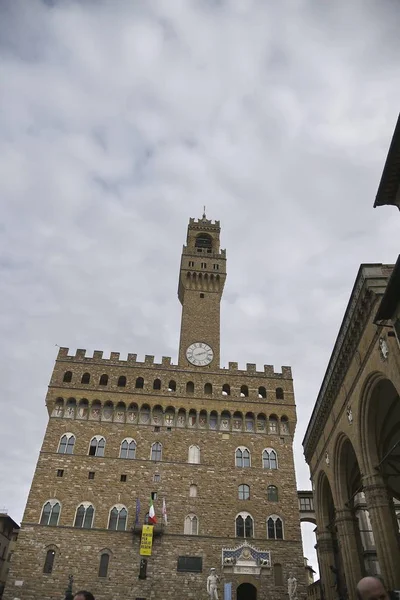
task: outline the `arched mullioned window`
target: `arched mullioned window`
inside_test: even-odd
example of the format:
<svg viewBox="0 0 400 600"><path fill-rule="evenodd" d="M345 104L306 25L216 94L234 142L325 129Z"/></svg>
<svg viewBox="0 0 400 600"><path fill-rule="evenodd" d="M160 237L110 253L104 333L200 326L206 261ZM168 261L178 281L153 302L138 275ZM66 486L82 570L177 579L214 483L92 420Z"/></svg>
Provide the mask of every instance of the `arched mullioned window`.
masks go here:
<svg viewBox="0 0 400 600"><path fill-rule="evenodd" d="M283 521L279 516L275 515L271 515L267 520L267 535L268 539L284 539L283 532Z"/></svg>
<svg viewBox="0 0 400 600"><path fill-rule="evenodd" d="M276 451L271 448L267 448L263 450L262 457L262 465L264 469L271 469L273 470L278 468L277 455Z"/></svg>
<svg viewBox="0 0 400 600"><path fill-rule="evenodd" d="M51 499L46 502L43 506L40 521L40 525L45 525L54 526L58 525L61 510L61 506L59 501L55 499Z"/></svg>
<svg viewBox="0 0 400 600"><path fill-rule="evenodd" d="M128 513L126 507L122 505L115 505L111 510L109 516L109 521L108 528L109 530L124 531L126 528Z"/></svg>
<svg viewBox="0 0 400 600"><path fill-rule="evenodd" d="M249 538L254 537L254 522L252 517L249 513L245 512L240 512L236 517L235 523L236 527L236 537Z"/></svg>
<svg viewBox="0 0 400 600"><path fill-rule="evenodd" d="M230 390L230 385L228 384L223 384L222 391L222 395L230 395L231 391Z"/></svg>
<svg viewBox="0 0 400 600"><path fill-rule="evenodd" d="M155 379L153 383L153 389L156 390L161 390L161 380L159 379Z"/></svg>
<svg viewBox="0 0 400 600"><path fill-rule="evenodd" d="M188 458L188 462L194 464L199 464L200 462L200 450L199 446L195 445L191 445L189 448Z"/></svg>
<svg viewBox="0 0 400 600"><path fill-rule="evenodd" d="M239 500L246 500L250 499L250 486L246 484L240 484L238 488L238 496Z"/></svg>
<svg viewBox="0 0 400 600"><path fill-rule="evenodd" d="M204 386L204 393L207 395L211 395L213 390L212 385L211 383L206 383Z"/></svg>
<svg viewBox="0 0 400 600"><path fill-rule="evenodd" d="M110 559L110 555L108 551L102 551L100 555L100 556L99 568L98 577L107 577L108 573L109 563Z"/></svg>
<svg viewBox="0 0 400 600"><path fill-rule="evenodd" d="M264 386L260 386L258 389L258 397L261 398L265 398L267 397L266 388Z"/></svg>
<svg viewBox="0 0 400 600"><path fill-rule="evenodd" d="M118 387L126 387L127 380L126 376L122 375L120 376L119 376L117 384Z"/></svg>
<svg viewBox="0 0 400 600"><path fill-rule="evenodd" d="M176 382L174 380L170 380L168 386L168 391L171 392L175 392L176 390Z"/></svg>
<svg viewBox="0 0 400 600"><path fill-rule="evenodd" d="M159 442L154 442L151 447L151 460L156 461L161 461L162 459L162 444Z"/></svg>
<svg viewBox="0 0 400 600"><path fill-rule="evenodd" d="M54 566L55 556L56 558L56 552L55 548L51 548L47 550L44 564L43 569L43 573L46 574L51 574L53 570Z"/></svg>
<svg viewBox="0 0 400 600"><path fill-rule="evenodd" d="M277 502L278 500L278 489L277 487L273 485L269 485L267 488L267 497L268 501L273 502Z"/></svg>
<svg viewBox="0 0 400 600"><path fill-rule="evenodd" d="M94 508L92 504L88 502L82 502L78 507L76 511L75 519L74 523L74 527L80 528L91 529L93 524Z"/></svg>
<svg viewBox="0 0 400 600"><path fill-rule="evenodd" d="M248 397L249 394L248 387L247 385L243 385L241 386L240 395L242 397Z"/></svg>
<svg viewBox="0 0 400 600"><path fill-rule="evenodd" d="M198 535L198 519L196 515L192 513L191 513L185 517L184 528L184 534L187 535Z"/></svg>
<svg viewBox="0 0 400 600"><path fill-rule="evenodd" d="M122 442L120 448L120 458L129 459L135 459L136 455L136 441L131 438L125 438Z"/></svg>
<svg viewBox="0 0 400 600"><path fill-rule="evenodd" d="M102 374L99 380L99 385L106 386L108 383L108 375L106 374Z"/></svg>
<svg viewBox="0 0 400 600"><path fill-rule="evenodd" d="M87 372L82 375L81 382L83 384L89 384L90 380L90 373Z"/></svg>
<svg viewBox="0 0 400 600"><path fill-rule="evenodd" d="M276 388L276 399L281 400L285 399L284 398L284 392L282 388L281 387L277 387L279 388Z"/></svg>
<svg viewBox="0 0 400 600"><path fill-rule="evenodd" d="M64 433L66 434L62 435L59 442L58 453L63 454L73 454L75 441L76 440L75 436L71 433Z"/></svg>
<svg viewBox="0 0 400 600"><path fill-rule="evenodd" d="M143 389L144 385L144 381L143 377L138 377L135 382L135 388L138 389Z"/></svg>
<svg viewBox="0 0 400 600"><path fill-rule="evenodd" d="M89 451L89 455L92 456L104 457L105 445L105 438L99 435L95 435L90 442Z"/></svg>
<svg viewBox="0 0 400 600"><path fill-rule="evenodd" d="M72 373L71 371L67 371L66 373L65 371L63 378L63 382L67 382L68 383L72 381Z"/></svg>
<svg viewBox="0 0 400 600"><path fill-rule="evenodd" d="M235 466L243 468L250 467L250 451L245 447L239 447L236 449L235 456Z"/></svg>

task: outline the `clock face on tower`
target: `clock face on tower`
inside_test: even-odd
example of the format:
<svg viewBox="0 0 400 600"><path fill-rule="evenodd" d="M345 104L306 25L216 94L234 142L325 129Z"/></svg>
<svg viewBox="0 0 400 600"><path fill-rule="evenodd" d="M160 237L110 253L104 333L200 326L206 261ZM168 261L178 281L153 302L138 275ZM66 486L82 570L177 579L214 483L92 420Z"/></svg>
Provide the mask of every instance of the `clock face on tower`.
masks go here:
<svg viewBox="0 0 400 600"><path fill-rule="evenodd" d="M212 348L207 344L203 342L195 342L188 347L186 351L186 357L190 363L196 366L206 366L212 362L214 354Z"/></svg>

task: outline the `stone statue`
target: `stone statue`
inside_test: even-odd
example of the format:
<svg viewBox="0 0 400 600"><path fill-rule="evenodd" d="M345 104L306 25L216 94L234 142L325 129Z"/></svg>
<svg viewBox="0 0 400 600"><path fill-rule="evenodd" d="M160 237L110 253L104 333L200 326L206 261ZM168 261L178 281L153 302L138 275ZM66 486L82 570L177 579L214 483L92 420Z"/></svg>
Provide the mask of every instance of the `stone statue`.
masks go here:
<svg viewBox="0 0 400 600"><path fill-rule="evenodd" d="M349 423L352 424L353 420L353 416L351 407L349 406L348 405L347 411L347 415Z"/></svg>
<svg viewBox="0 0 400 600"><path fill-rule="evenodd" d="M385 338L381 337L379 340L379 345L382 357L385 361L387 358L389 353L389 349L386 341Z"/></svg>
<svg viewBox="0 0 400 600"><path fill-rule="evenodd" d="M289 572L289 577L287 581L288 587L289 600L297 600L297 579L293 576L291 572Z"/></svg>
<svg viewBox="0 0 400 600"><path fill-rule="evenodd" d="M211 568L210 570L210 574L207 579L207 592L211 600L218 600L218 595L217 586L219 582L219 577L217 576L215 568Z"/></svg>
<svg viewBox="0 0 400 600"><path fill-rule="evenodd" d="M326 452L325 457L325 461L328 466L330 465L330 461L328 452Z"/></svg>

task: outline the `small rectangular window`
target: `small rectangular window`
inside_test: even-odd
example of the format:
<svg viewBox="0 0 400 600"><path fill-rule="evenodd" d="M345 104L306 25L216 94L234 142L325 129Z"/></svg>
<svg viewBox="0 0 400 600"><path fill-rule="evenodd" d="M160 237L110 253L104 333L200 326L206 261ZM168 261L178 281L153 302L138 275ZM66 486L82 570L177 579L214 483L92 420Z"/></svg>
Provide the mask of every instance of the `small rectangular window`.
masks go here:
<svg viewBox="0 0 400 600"><path fill-rule="evenodd" d="M92 479L92 481L95 477L95 472L89 472L88 475L88 479Z"/></svg>
<svg viewBox="0 0 400 600"><path fill-rule="evenodd" d="M172 431L172 427L167 427L166 430L167 432L171 432Z"/></svg>
<svg viewBox="0 0 400 600"><path fill-rule="evenodd" d="M154 432L160 432L160 426L154 426Z"/></svg>
<svg viewBox="0 0 400 600"><path fill-rule="evenodd" d="M57 477L63 477L64 471L63 469L58 469L57 472Z"/></svg>
<svg viewBox="0 0 400 600"><path fill-rule="evenodd" d="M152 500L156 500L157 498L157 492L153 491L152 493L151 491L151 498Z"/></svg>
<svg viewBox="0 0 400 600"><path fill-rule="evenodd" d="M125 474L121 474L120 479L121 482L126 482L127 480L127 475Z"/></svg>
<svg viewBox="0 0 400 600"><path fill-rule="evenodd" d="M155 473L153 477L153 481L156 482L160 482L161 480L161 475L159 473Z"/></svg>
<svg viewBox="0 0 400 600"><path fill-rule="evenodd" d="M177 563L177 571L180 572L198 572L198 573L202 572L202 557L183 556L179 556Z"/></svg>
<svg viewBox="0 0 400 600"><path fill-rule="evenodd" d="M204 298L204 293L200 293L200 298Z"/></svg>

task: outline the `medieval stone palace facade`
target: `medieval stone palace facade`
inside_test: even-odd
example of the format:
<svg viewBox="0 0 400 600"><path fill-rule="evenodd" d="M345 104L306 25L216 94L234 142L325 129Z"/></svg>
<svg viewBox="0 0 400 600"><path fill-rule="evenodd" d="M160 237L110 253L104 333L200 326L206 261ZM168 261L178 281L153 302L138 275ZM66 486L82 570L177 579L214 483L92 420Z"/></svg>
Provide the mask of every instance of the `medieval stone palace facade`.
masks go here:
<svg viewBox="0 0 400 600"><path fill-rule="evenodd" d="M69 575L73 575L73 589L87 588L100 600L207 598L206 581L212 567L219 577L218 598L224 598L224 584L231 584L232 600L279 599L287 597L287 580L291 572L298 582L297 597L305 595L305 578L292 447L296 416L291 369L283 366L280 373L267 364L260 372L253 363L240 370L236 362L220 368L220 304L226 276L226 253L220 249L220 225L204 217L199 220L190 219L186 244L183 248L178 289L182 315L178 365L165 356L159 364L149 355L140 363L134 353L122 361L115 351L107 358L98 350L89 358L83 349L70 356L67 348L60 348L46 399L49 421L34 476L5 593L5 600L49 600L63 598ZM156 520L151 557L144 559L139 552L143 525L149 521L149 498L153 498Z"/></svg>

